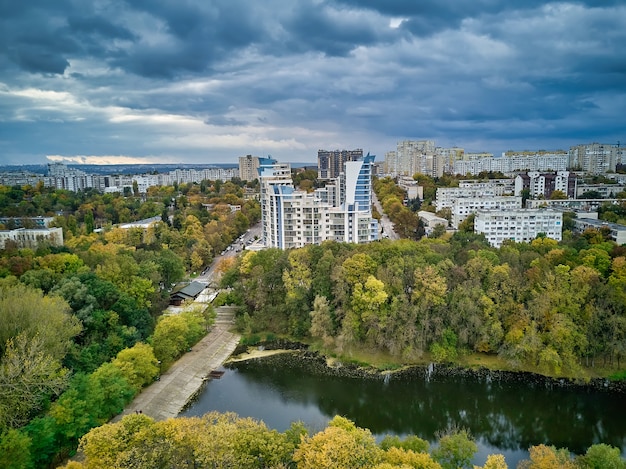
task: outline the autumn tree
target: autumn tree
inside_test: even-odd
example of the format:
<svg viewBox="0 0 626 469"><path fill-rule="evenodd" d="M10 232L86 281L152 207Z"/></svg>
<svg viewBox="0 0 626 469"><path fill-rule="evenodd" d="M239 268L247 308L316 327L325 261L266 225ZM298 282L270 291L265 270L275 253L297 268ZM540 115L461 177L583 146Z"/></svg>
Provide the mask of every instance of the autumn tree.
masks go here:
<svg viewBox="0 0 626 469"><path fill-rule="evenodd" d="M298 469L317 469L321 467L339 469L368 468L380 462L382 457L382 450L378 447L374 438L369 430L358 428L348 419L336 416L329 423L326 429L311 437L304 437L300 445L295 452L293 458L297 465Z"/></svg>

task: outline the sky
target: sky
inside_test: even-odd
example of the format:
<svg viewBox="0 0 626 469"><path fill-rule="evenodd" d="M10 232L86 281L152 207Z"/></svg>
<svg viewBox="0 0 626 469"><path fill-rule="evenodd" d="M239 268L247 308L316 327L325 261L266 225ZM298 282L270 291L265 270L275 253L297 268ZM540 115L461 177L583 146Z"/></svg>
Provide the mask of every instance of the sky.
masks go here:
<svg viewBox="0 0 626 469"><path fill-rule="evenodd" d="M434 140L439 147L459 146L470 152L490 152L498 156L505 150L569 149L572 145L595 142L626 145L626 1L594 0L555 2L531 0L0 0L0 164L36 164L54 161L96 164L171 163L236 163L239 155L271 156L282 162L316 162L318 149L362 149L380 160L402 140Z"/></svg>

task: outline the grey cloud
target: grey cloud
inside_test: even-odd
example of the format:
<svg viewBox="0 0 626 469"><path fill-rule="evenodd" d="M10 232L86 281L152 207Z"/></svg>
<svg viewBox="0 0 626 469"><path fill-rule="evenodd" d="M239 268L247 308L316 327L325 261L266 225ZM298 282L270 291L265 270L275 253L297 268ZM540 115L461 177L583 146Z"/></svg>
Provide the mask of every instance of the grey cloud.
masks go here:
<svg viewBox="0 0 626 469"><path fill-rule="evenodd" d="M211 116L204 120L207 125L224 126L244 126L248 124L244 121L224 116Z"/></svg>

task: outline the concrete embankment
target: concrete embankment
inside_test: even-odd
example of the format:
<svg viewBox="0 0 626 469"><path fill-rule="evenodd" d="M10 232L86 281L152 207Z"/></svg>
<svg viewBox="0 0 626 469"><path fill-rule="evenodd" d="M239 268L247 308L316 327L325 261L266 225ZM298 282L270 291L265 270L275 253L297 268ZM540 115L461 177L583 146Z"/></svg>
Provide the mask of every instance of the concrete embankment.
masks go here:
<svg viewBox="0 0 626 469"><path fill-rule="evenodd" d="M216 322L211 331L187 353L176 362L156 381L141 392L113 421L118 421L125 415L140 412L157 420L164 420L168 418L176 417L197 392L212 371L220 367L235 349L240 339L239 335L231 331L233 324L235 307L223 306L217 309L217 317Z"/></svg>

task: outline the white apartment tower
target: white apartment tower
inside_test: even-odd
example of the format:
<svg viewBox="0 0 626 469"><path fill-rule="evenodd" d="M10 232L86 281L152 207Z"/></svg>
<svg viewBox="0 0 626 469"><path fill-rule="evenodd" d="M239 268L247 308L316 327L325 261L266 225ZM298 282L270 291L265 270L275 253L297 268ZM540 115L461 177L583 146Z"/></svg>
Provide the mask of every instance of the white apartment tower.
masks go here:
<svg viewBox="0 0 626 469"><path fill-rule="evenodd" d="M289 164L280 164L270 159L260 159L259 178L261 185L261 200L263 243L268 247L275 247L283 249L298 248L310 244L319 244L326 240L355 243L364 243L376 240L378 233L378 223L371 215L371 180L374 155L368 155L358 161L349 161L344 164L344 171L335 180L311 194L293 188Z"/></svg>

